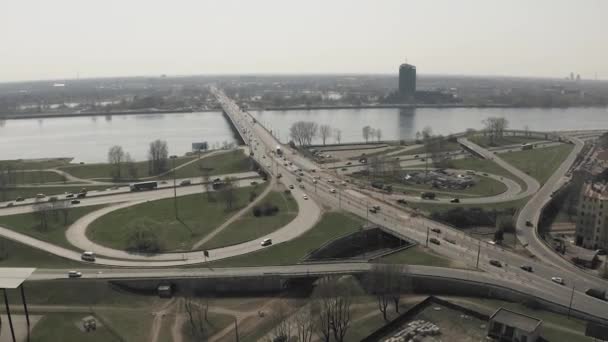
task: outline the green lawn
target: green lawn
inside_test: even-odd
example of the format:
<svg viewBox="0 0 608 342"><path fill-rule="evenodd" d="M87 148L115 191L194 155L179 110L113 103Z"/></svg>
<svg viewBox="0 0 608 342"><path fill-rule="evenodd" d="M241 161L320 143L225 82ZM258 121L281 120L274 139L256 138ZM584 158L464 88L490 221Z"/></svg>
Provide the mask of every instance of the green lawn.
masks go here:
<svg viewBox="0 0 608 342"><path fill-rule="evenodd" d="M152 324L154 317L150 314L150 310L140 309L135 310L131 309L95 309L96 315L100 317L104 322L108 324L110 329L115 333L120 336L123 341L146 342L150 337Z"/></svg>
<svg viewBox="0 0 608 342"><path fill-rule="evenodd" d="M82 189L85 188L90 191L95 190L106 189L108 186L97 186L81 185L77 186L76 185L72 186L46 187L43 186L37 187L31 187L9 188L0 190L0 201L9 201L14 200L19 197L28 198L34 198L37 194L42 193L48 196L66 194L64 193L70 192L74 193L78 192Z"/></svg>
<svg viewBox="0 0 608 342"><path fill-rule="evenodd" d="M469 140L480 146L485 147L493 147L510 145L528 143L533 143L538 141L545 140L537 137L532 136L528 137L524 136L512 136L508 135L501 138L492 142L490 140L490 136L476 135L474 136L468 137Z"/></svg>
<svg viewBox="0 0 608 342"><path fill-rule="evenodd" d="M28 213L5 216L0 216L0 225L4 227L23 234L67 248L73 249L76 248L68 242L65 236L65 230L79 218L89 213L104 207L104 205L93 206L73 207L67 210L67 217L63 217L63 212L59 210L55 210L47 212L47 229L42 228L42 224L41 219L37 217L35 213Z"/></svg>
<svg viewBox="0 0 608 342"><path fill-rule="evenodd" d="M268 194L267 197L260 202L262 206L266 203L276 205L279 209L278 213L272 216L265 216L255 217L251 211L231 224L202 246L205 249L211 249L224 246L231 245L259 238L268 234L284 226L296 217L298 212L298 205L294 198L289 194L282 192L273 191Z"/></svg>
<svg viewBox="0 0 608 342"><path fill-rule="evenodd" d="M462 147L459 143L451 141L445 141L442 146L441 150L439 151L444 152L448 152L457 151L462 149ZM399 153L393 156L412 155L421 154L426 153L426 150L424 146L422 146L417 148L405 151L401 153Z"/></svg>
<svg viewBox="0 0 608 342"><path fill-rule="evenodd" d="M562 144L555 146L524 151L510 152L502 154L499 156L509 163L538 180L542 184L544 184L566 158L575 146L568 144Z"/></svg>
<svg viewBox="0 0 608 342"><path fill-rule="evenodd" d="M243 172L251 170L251 162L248 156L245 155L242 150L238 149L205 158L177 170L176 174L176 178L184 178L201 176L201 167L211 169L209 175L216 175ZM171 173L161 177L165 179L173 179L173 174Z"/></svg>
<svg viewBox="0 0 608 342"><path fill-rule="evenodd" d="M235 202L231 211L226 210L226 202L219 198L219 193L212 193L214 200L209 201L206 194L196 194L177 197L177 204L180 221L176 220L175 215L173 198L152 201L114 211L94 221L87 230L87 235L91 240L106 246L118 249L126 249L128 239L136 229L136 223L141 217L155 223L147 228L156 235L164 251L185 250L191 249L192 245L233 215L241 208L247 205L251 192L261 193L267 184L234 189Z"/></svg>
<svg viewBox="0 0 608 342"><path fill-rule="evenodd" d="M57 158L55 159L49 159L45 160L43 159L37 160L33 159L29 160L25 159L15 160L0 160L0 168L3 169L9 168L19 170L39 170L53 168L68 165L72 158Z"/></svg>
<svg viewBox="0 0 608 342"><path fill-rule="evenodd" d="M521 208L527 202L529 198L525 198L517 200L497 203L477 204L442 204L435 202L431 201L427 201L418 203L411 203L409 207L418 209L421 211L429 213L432 212L444 212L451 209L458 207L469 208L481 208L487 210L493 210L491 209L502 210L512 208L517 209Z"/></svg>
<svg viewBox="0 0 608 342"><path fill-rule="evenodd" d="M34 342L47 342L51 341L74 342L80 342L84 341L91 342L100 342L121 341L120 337L115 335L111 330L104 326L99 326L94 332L85 332L80 329L81 325L80 320L90 314L87 313L50 313L44 315L32 331L29 341Z"/></svg>
<svg viewBox="0 0 608 342"><path fill-rule="evenodd" d="M424 265L442 267L451 267L451 261L426 250L423 246L417 245L381 258L379 262L390 263L394 263L416 265Z"/></svg>
<svg viewBox="0 0 608 342"><path fill-rule="evenodd" d="M294 264L298 262L307 254L324 243L337 237L359 230L363 222L361 218L353 215L341 212L330 212L323 215L320 221L309 231L297 238L283 243L271 246L260 251L234 257L209 263L213 267L261 266L268 265L285 265Z"/></svg>
<svg viewBox="0 0 608 342"><path fill-rule="evenodd" d="M8 180L11 185L34 184L41 184L55 182L62 182L66 179L61 175L51 171L45 171L23 172L16 171L11 174Z"/></svg>
<svg viewBox="0 0 608 342"><path fill-rule="evenodd" d="M80 267L84 264L78 262L63 258L35 248L10 240L4 238L0 238L0 267L27 267L50 268L73 268Z"/></svg>
<svg viewBox="0 0 608 342"><path fill-rule="evenodd" d="M105 163L96 163L94 164L79 164L63 166L63 167L58 168L76 177L85 179L98 178L112 178L112 165ZM149 171L149 166L148 161L140 161L135 163L138 177L145 177L152 176ZM175 159L175 165L176 167L182 164L197 158L197 156L182 156ZM125 167L125 169L120 172L123 172L125 178L129 178ZM170 159L168 163L169 169L172 165Z"/></svg>

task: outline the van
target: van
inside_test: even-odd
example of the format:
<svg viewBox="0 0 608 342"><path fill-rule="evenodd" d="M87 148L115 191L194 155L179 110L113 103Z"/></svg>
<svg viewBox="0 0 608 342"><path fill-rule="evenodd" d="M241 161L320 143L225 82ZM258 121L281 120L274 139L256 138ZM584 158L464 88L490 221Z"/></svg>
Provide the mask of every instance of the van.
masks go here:
<svg viewBox="0 0 608 342"><path fill-rule="evenodd" d="M262 240L261 245L262 246L268 246L272 244L272 239L267 238L267 239Z"/></svg>
<svg viewBox="0 0 608 342"><path fill-rule="evenodd" d="M95 260L95 253L90 251L86 251L82 253L81 258L81 259L85 261L89 261L94 262Z"/></svg>

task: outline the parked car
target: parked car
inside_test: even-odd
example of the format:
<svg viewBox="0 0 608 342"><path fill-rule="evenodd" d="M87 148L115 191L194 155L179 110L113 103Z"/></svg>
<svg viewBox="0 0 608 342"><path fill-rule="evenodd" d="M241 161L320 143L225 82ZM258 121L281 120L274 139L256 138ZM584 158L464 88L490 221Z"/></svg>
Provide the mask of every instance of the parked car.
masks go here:
<svg viewBox="0 0 608 342"><path fill-rule="evenodd" d="M289 188L290 189L294 189L294 185L291 185L290 183Z"/></svg>
<svg viewBox="0 0 608 342"><path fill-rule="evenodd" d="M80 278L82 275L82 273L78 271L69 271L68 273L68 277L71 278Z"/></svg>
<svg viewBox="0 0 608 342"><path fill-rule="evenodd" d="M304 184L299 184L299 188L302 189L306 188L305 187Z"/></svg>
<svg viewBox="0 0 608 342"><path fill-rule="evenodd" d="M376 209L378 211L381 209L379 205L373 205L372 208Z"/></svg>
<svg viewBox="0 0 608 342"><path fill-rule="evenodd" d="M496 260L490 260L490 262L489 263L494 266L497 267L502 267L502 265L500 261Z"/></svg>
<svg viewBox="0 0 608 342"><path fill-rule="evenodd" d="M304 200L308 200L308 197L305 193L303 196Z"/></svg>
<svg viewBox="0 0 608 342"><path fill-rule="evenodd" d="M439 245L440 245L440 241L438 239L434 238L430 238L429 241L434 244Z"/></svg>
<svg viewBox="0 0 608 342"><path fill-rule="evenodd" d="M267 238L267 239L262 240L261 242L261 246L267 246L272 245L272 239Z"/></svg>
<svg viewBox="0 0 608 342"><path fill-rule="evenodd" d="M456 241L452 239L446 238L444 238L445 241L452 244L456 244Z"/></svg>
<svg viewBox="0 0 608 342"><path fill-rule="evenodd" d="M526 221L526 226L531 227L533 227L533 225L531 221Z"/></svg>
<svg viewBox="0 0 608 342"><path fill-rule="evenodd" d="M533 270L532 266L527 265L523 265L519 267L521 268L521 269L526 271L529 272L533 272Z"/></svg>
<svg viewBox="0 0 608 342"><path fill-rule="evenodd" d="M396 202L403 205L407 205L407 201L403 199L397 199Z"/></svg>
<svg viewBox="0 0 608 342"><path fill-rule="evenodd" d="M330 189L330 193L336 193L336 189L332 188Z"/></svg>
<svg viewBox="0 0 608 342"><path fill-rule="evenodd" d="M437 228L432 228L431 231L436 233L439 234L441 233L441 229Z"/></svg>
<svg viewBox="0 0 608 342"><path fill-rule="evenodd" d="M552 277L551 280L556 283L562 285L566 284L565 283L563 279L564 278L558 277Z"/></svg>
<svg viewBox="0 0 608 342"><path fill-rule="evenodd" d="M377 210L374 208L370 208L369 211L370 212L375 214L376 212L377 214Z"/></svg>
<svg viewBox="0 0 608 342"><path fill-rule="evenodd" d="M345 164L347 165L352 165L352 161L351 163L350 161Z"/></svg>

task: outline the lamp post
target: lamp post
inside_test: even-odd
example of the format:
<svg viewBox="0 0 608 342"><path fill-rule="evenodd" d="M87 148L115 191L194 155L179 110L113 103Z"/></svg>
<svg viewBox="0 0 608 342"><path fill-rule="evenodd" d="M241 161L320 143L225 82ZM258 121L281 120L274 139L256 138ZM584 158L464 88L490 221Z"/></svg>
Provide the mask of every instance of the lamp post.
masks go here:
<svg viewBox="0 0 608 342"><path fill-rule="evenodd" d="M170 158L172 162L173 179L174 197L174 204L175 218L178 219L178 209L177 205L176 186L176 176L175 163L175 159L178 157L175 155L173 155L168 158Z"/></svg>

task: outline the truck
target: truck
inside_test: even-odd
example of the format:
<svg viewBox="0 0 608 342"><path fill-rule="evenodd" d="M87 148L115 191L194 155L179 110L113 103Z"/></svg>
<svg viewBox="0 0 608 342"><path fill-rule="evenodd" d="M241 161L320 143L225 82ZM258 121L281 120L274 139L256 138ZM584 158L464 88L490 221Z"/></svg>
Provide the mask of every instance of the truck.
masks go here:
<svg viewBox="0 0 608 342"><path fill-rule="evenodd" d="M277 155L282 156L283 154L283 152L280 146L278 144L276 147L276 151L275 149Z"/></svg>
<svg viewBox="0 0 608 342"><path fill-rule="evenodd" d="M158 186L158 182L154 181L147 181L149 182L144 182L134 183L130 184L130 191L134 191L151 190L156 189Z"/></svg>
<svg viewBox="0 0 608 342"><path fill-rule="evenodd" d="M593 288L590 288L584 292L589 296L602 300L606 301L606 291L602 289Z"/></svg>

